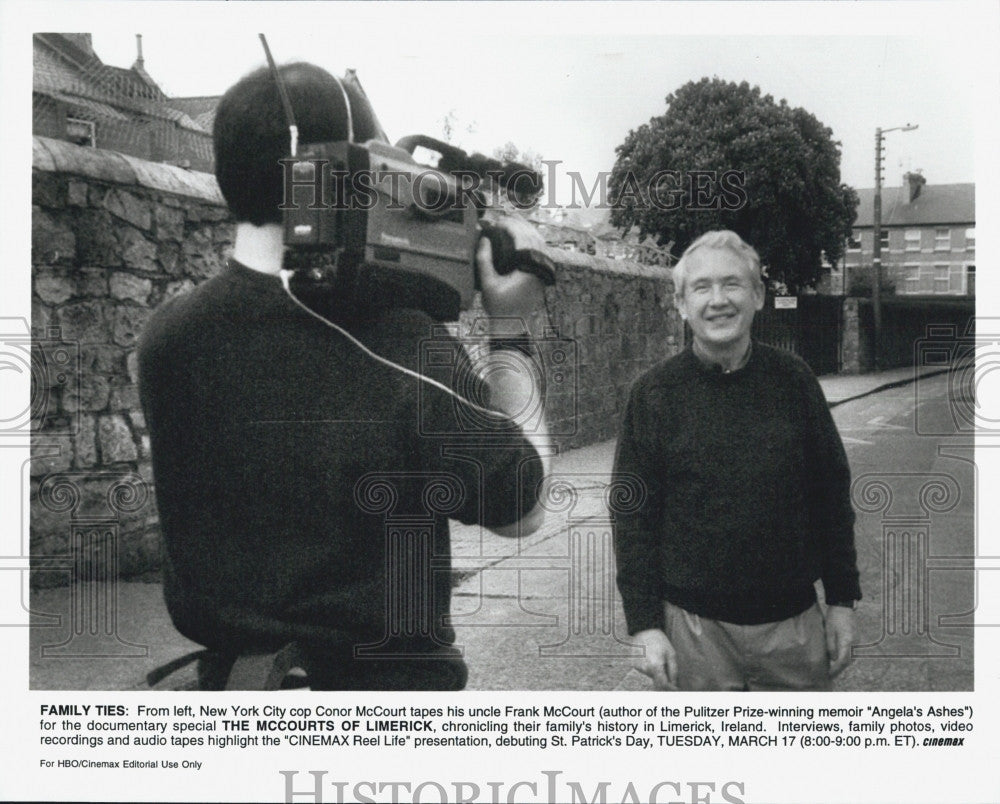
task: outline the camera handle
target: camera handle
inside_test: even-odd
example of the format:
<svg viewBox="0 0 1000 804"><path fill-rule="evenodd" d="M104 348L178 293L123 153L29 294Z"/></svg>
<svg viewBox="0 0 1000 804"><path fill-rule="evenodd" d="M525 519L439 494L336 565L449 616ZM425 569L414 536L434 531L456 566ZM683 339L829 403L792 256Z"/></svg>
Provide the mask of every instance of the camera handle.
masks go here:
<svg viewBox="0 0 1000 804"><path fill-rule="evenodd" d="M465 151L457 147L422 134L407 135L397 141L396 147L405 150L412 156L417 147L422 147L440 154L442 158L455 165L464 166L469 158Z"/></svg>

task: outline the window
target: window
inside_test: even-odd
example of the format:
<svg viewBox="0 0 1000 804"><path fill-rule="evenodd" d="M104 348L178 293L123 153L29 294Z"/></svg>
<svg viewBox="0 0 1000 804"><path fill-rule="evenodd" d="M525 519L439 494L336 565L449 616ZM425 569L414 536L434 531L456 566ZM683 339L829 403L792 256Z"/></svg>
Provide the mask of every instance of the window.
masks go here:
<svg viewBox="0 0 1000 804"><path fill-rule="evenodd" d="M889 247L889 231L883 227L880 232L880 245L883 250L887 250Z"/></svg>
<svg viewBox="0 0 1000 804"><path fill-rule="evenodd" d="M905 250L908 252L920 252L921 234L920 229L907 229L904 234Z"/></svg>
<svg viewBox="0 0 1000 804"><path fill-rule="evenodd" d="M934 292L934 284L936 276L933 265L924 265L919 268L919 275L918 288L916 292L923 294L930 294Z"/></svg>
<svg viewBox="0 0 1000 804"><path fill-rule="evenodd" d="M920 286L919 265L914 263L904 264L901 277L903 281L901 289L903 293L912 294L920 292Z"/></svg>
<svg viewBox="0 0 1000 804"><path fill-rule="evenodd" d="M859 251L861 248L861 235L859 231L854 231L848 236L847 251Z"/></svg>
<svg viewBox="0 0 1000 804"><path fill-rule="evenodd" d="M963 294L965 292L966 267L961 264L953 264L949 266L950 274L949 293L954 294Z"/></svg>
<svg viewBox="0 0 1000 804"><path fill-rule="evenodd" d="M936 294L948 293L950 289L949 274L949 264L934 264L934 279L933 292Z"/></svg>
<svg viewBox="0 0 1000 804"><path fill-rule="evenodd" d="M935 251L949 251L951 246L950 239L950 229L946 228L937 228L935 231L935 242L934 247Z"/></svg>
<svg viewBox="0 0 1000 804"><path fill-rule="evenodd" d="M975 227L969 227L965 230L966 244L966 250L970 251L975 249Z"/></svg>
<svg viewBox="0 0 1000 804"><path fill-rule="evenodd" d="M95 126L94 122L70 117L67 117L66 135L69 141L82 146L96 147L96 139Z"/></svg>

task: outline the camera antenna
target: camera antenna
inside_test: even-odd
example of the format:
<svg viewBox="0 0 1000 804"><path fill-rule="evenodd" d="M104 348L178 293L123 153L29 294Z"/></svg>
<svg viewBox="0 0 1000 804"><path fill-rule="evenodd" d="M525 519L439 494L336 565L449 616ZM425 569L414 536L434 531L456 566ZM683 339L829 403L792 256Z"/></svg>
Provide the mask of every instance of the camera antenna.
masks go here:
<svg viewBox="0 0 1000 804"><path fill-rule="evenodd" d="M296 124L293 110L283 81L278 70L268 45L265 35L261 32L259 36L262 43L269 66L277 85L288 125L290 134L291 156L296 156L299 136L298 128ZM347 142L354 143L353 117L350 99L342 80L336 76L332 76L336 82L344 101L347 121Z"/></svg>
<svg viewBox="0 0 1000 804"><path fill-rule="evenodd" d="M297 155L298 137L298 128L296 124L293 110L283 81L278 70L268 45L265 35L261 32L259 36L262 43L269 66L277 86L288 124L290 136L290 153L293 157Z"/></svg>

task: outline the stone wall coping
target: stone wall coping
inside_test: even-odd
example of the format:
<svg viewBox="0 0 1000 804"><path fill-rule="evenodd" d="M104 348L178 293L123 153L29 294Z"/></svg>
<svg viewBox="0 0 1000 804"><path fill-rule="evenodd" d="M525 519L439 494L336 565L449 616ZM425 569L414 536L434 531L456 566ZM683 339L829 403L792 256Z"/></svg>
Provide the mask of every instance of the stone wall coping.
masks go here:
<svg viewBox="0 0 1000 804"><path fill-rule="evenodd" d="M140 186L223 206L225 202L212 175L161 163L152 162L111 151L76 145L65 141L39 136L33 136L33 170L64 173L126 186Z"/></svg>
<svg viewBox="0 0 1000 804"><path fill-rule="evenodd" d="M38 136L33 136L33 170L70 174L126 186L138 186L223 206L225 202L213 175L189 170L172 165L148 161L112 151L81 146L61 140ZM556 263L564 267L584 269L604 274L640 277L668 282L670 278L670 270L662 266L645 265L629 260L618 260L565 250L547 245L545 252Z"/></svg>
<svg viewBox="0 0 1000 804"><path fill-rule="evenodd" d="M606 274L633 276L665 281L671 281L671 269L662 266L646 265L629 260L619 260L562 249L554 246L545 246L545 253L555 262L565 267L574 267L583 268Z"/></svg>
<svg viewBox="0 0 1000 804"><path fill-rule="evenodd" d="M52 172L56 171L56 165L54 160L50 153L45 146L45 142L48 138L34 136L32 144L33 150L33 169L48 172Z"/></svg>

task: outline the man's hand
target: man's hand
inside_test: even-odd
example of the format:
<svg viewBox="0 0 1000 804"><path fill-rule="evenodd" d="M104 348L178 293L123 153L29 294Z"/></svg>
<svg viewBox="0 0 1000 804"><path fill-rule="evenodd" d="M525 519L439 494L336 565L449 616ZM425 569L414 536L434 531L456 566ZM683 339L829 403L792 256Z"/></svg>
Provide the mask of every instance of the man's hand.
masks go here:
<svg viewBox="0 0 1000 804"><path fill-rule="evenodd" d="M538 276L522 271L514 270L506 274L497 273L493 260L492 245L484 236L479 242L476 257L484 310L490 317L521 318L532 335L538 335L532 326L532 320L540 310L544 310L544 287ZM533 233L540 241L541 237Z"/></svg>
<svg viewBox="0 0 1000 804"><path fill-rule="evenodd" d="M848 666L852 658L851 651L855 636L854 621L854 613L852 609L844 606L829 605L826 611L826 639L828 654L830 661L830 677L835 678Z"/></svg>
<svg viewBox="0 0 1000 804"><path fill-rule="evenodd" d="M636 666L638 670L651 678L656 690L677 690L677 667L676 652L665 633L659 629L650 629L636 633L633 639L644 648L644 656Z"/></svg>
<svg viewBox="0 0 1000 804"><path fill-rule="evenodd" d="M514 269L506 274L498 273L493 263L493 255L491 241L484 236L479 242L476 259L484 310L491 318L489 335L493 338L516 340L525 335L536 338L542 335L546 324L544 286L536 275ZM488 354L484 375L489 386L491 405L508 415L512 421L521 427L525 438L533 445L542 461L544 474L548 477L553 449L549 441L544 418L544 390L538 362L530 358L511 361L508 348ZM521 536L534 532L543 523L545 511L540 501L520 522L508 526L491 528L496 533L503 536ZM536 238L544 246L534 227L522 221L527 230L526 236Z"/></svg>

